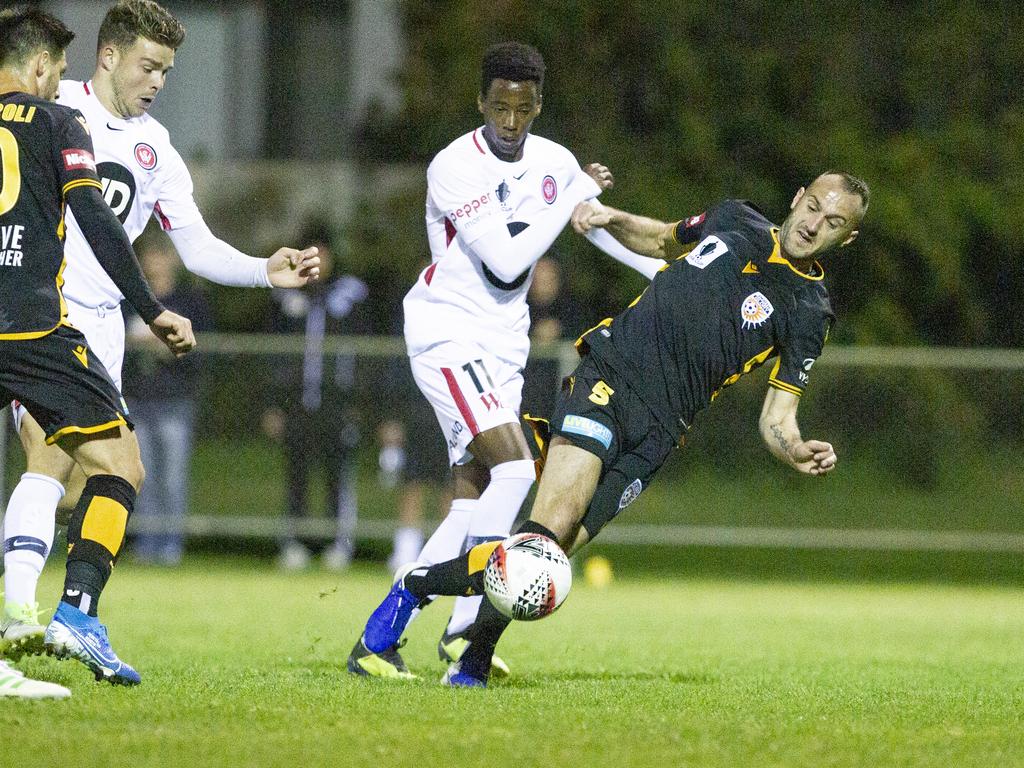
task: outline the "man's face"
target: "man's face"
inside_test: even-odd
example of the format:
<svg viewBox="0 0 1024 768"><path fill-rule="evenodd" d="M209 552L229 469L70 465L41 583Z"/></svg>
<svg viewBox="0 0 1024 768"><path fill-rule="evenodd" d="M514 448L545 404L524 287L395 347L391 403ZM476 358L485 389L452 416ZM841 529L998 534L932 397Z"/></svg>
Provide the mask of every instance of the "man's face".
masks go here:
<svg viewBox="0 0 1024 768"><path fill-rule="evenodd" d="M108 56L111 64L111 74L112 100L115 108L122 118L138 117L148 111L158 93L164 86L168 72L173 68L175 51L168 46L140 37L129 48L123 49L111 46Z"/></svg>
<svg viewBox="0 0 1024 768"><path fill-rule="evenodd" d="M845 191L842 179L835 175L824 175L815 180L808 188L798 191L791 205L791 212L783 223L780 233L780 242L783 253L788 259L807 260L831 248L848 244L858 235L857 227L863 215L862 201L859 195Z"/></svg>
<svg viewBox="0 0 1024 768"><path fill-rule="evenodd" d="M49 53L42 57L40 65L42 72L39 82L39 96L50 101L56 101L58 94L60 80L67 67L66 54L62 51L57 59Z"/></svg>
<svg viewBox="0 0 1024 768"><path fill-rule="evenodd" d="M485 134L491 146L502 159L519 159L523 144L534 119L540 114L542 100L534 81L514 82L502 79L496 79L491 82L487 93L478 98L478 108L485 120Z"/></svg>

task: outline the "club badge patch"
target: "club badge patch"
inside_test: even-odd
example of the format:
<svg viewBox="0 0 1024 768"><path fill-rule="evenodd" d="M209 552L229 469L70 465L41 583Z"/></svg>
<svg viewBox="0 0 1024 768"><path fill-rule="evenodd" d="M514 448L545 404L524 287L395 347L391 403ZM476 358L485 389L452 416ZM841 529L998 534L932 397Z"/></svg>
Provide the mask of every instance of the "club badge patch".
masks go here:
<svg viewBox="0 0 1024 768"><path fill-rule="evenodd" d="M137 161L142 168L146 170L152 170L157 165L157 156L155 150L149 145L145 143L140 143L135 146L134 154Z"/></svg>
<svg viewBox="0 0 1024 768"><path fill-rule="evenodd" d="M760 292L755 292L742 301L740 312L742 320L742 326L744 330L761 326L765 323L774 311L773 304Z"/></svg>
<svg viewBox="0 0 1024 768"><path fill-rule="evenodd" d="M642 491L643 487L640 479L635 479L625 490L621 496L618 508L621 511L637 499Z"/></svg>
<svg viewBox="0 0 1024 768"><path fill-rule="evenodd" d="M556 180L550 175L546 175L542 181L542 194L546 203L550 205L555 201L558 192Z"/></svg>

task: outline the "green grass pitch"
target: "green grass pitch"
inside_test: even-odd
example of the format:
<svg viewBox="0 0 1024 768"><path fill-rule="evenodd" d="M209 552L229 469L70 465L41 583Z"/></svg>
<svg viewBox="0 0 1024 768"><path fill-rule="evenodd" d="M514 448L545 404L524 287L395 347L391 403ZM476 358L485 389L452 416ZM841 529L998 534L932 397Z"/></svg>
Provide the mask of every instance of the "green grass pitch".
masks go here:
<svg viewBox="0 0 1024 768"><path fill-rule="evenodd" d="M101 606L116 650L142 672L144 684L132 690L97 684L80 664L38 657L21 663L24 672L72 687L74 697L61 703L0 700L0 764L7 766L370 766L374 768L508 766L1024 766L1024 590L1007 587L621 577L603 591L579 583L560 613L537 624L512 626L501 648L515 675L484 692L442 689L435 645L448 611L445 602L431 607L412 625L404 655L422 680L407 683L362 680L344 672L344 659L388 581L383 567L361 564L340 576L321 571L286 576L257 561L202 558L174 571L120 564ZM39 594L45 599L57 595L60 568L49 568Z"/></svg>

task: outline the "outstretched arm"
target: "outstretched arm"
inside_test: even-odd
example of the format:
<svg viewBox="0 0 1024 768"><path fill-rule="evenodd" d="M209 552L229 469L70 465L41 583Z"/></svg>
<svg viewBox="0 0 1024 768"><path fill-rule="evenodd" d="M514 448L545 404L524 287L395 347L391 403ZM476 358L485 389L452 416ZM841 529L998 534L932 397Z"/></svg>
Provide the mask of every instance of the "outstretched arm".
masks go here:
<svg viewBox="0 0 1024 768"><path fill-rule="evenodd" d="M544 254L565 227L577 203L600 194L604 187L585 174L580 174L541 217L513 236L505 226L495 227L471 242L469 247L501 281L512 282L523 272L528 269Z"/></svg>
<svg viewBox="0 0 1024 768"><path fill-rule="evenodd" d="M627 249L636 253L665 260L672 259L682 254L684 249L676 240L674 233L676 223L669 223L633 214L603 205L595 200L587 200L577 206L571 218L571 222L576 232L585 235L595 228L602 228L606 230Z"/></svg>
<svg viewBox="0 0 1024 768"><path fill-rule="evenodd" d="M759 420L759 426L762 437L770 452L777 458L802 473L813 475L822 475L834 469L837 458L831 443L815 440L802 441L796 417L799 400L797 395L773 387L768 390Z"/></svg>
<svg viewBox="0 0 1024 768"><path fill-rule="evenodd" d="M187 269L194 274L222 285L246 287L299 287L319 277L319 259L316 248L308 248L302 251L291 248L281 248L268 259L256 258L243 253L214 235L204 221L199 221L179 229L172 229L167 232Z"/></svg>

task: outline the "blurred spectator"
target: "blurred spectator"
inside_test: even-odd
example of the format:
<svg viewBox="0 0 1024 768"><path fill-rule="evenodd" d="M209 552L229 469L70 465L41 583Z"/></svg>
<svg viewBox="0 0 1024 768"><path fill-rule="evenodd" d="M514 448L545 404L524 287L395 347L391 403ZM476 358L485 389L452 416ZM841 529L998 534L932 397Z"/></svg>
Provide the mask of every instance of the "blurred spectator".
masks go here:
<svg viewBox="0 0 1024 768"><path fill-rule="evenodd" d="M451 503L451 492L448 486L449 469L433 411L415 386L406 359L401 358L402 371L396 371L391 385L405 383L404 392L391 402L399 403L400 418L384 422L377 431L380 445L379 464L381 483L386 487L398 486L398 518L388 565L393 570L418 558L424 542L423 533L426 501L432 493L437 499L438 520L443 519Z"/></svg>
<svg viewBox="0 0 1024 768"><path fill-rule="evenodd" d="M138 496L133 521L139 532L134 538L133 552L140 560L167 565L180 563L184 548L184 522L188 508L189 484L194 425L200 385L201 358L193 354L177 360L154 335L137 315L126 315L126 337L134 344L124 360L123 385L146 472L146 480ZM191 319L193 328L197 332L212 330L211 312L202 292L190 282L182 280L182 265L171 243L161 233L139 244L138 253L142 267L156 296L166 307Z"/></svg>
<svg viewBox="0 0 1024 768"><path fill-rule="evenodd" d="M355 413L354 391L356 358L349 354L325 354L324 344L326 336L367 333L367 287L361 279L340 272L338 249L328 223L312 219L300 234L300 241L320 248L320 280L301 289L275 289L272 293L270 331L304 335L304 354L280 357L277 366L277 407L268 410L263 417L264 431L284 445L288 492L287 510L288 530L280 545L279 566L290 571L308 566L311 553L300 537L297 522L311 516L309 498L310 470L319 466L324 472L327 490L326 513L337 521L335 539L323 553L322 562L328 568L339 571L347 566L352 556L352 536L358 515L354 471L355 450L360 436Z"/></svg>
<svg viewBox="0 0 1024 768"><path fill-rule="evenodd" d="M531 341L531 354L524 373L522 412L547 418L553 410L556 397L561 381L560 361L555 358L539 358L537 353L543 345L567 339L573 339L600 319L585 317L563 287L562 270L558 262L546 255L537 261L527 297L531 319L530 335Z"/></svg>

